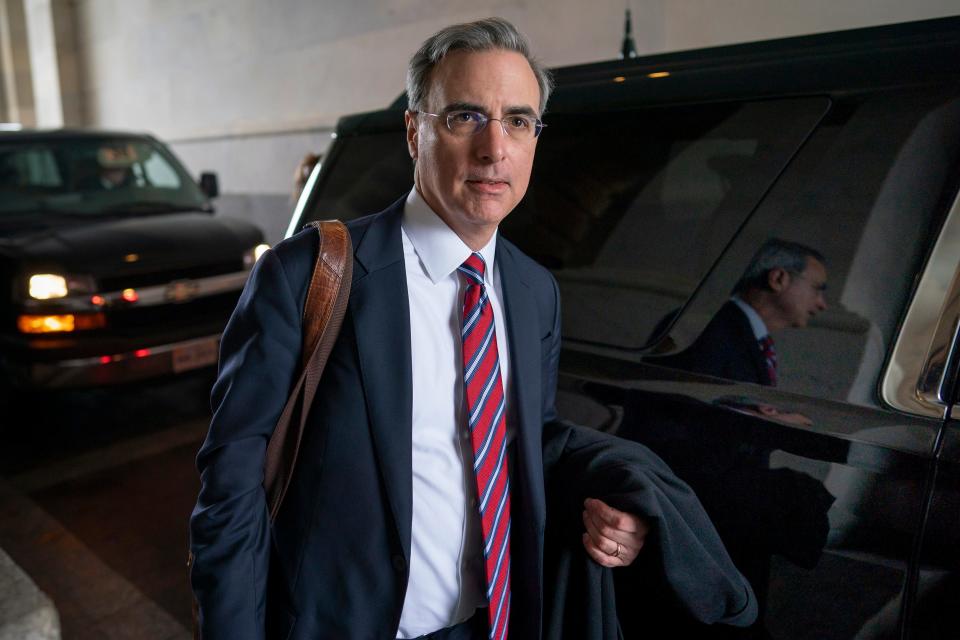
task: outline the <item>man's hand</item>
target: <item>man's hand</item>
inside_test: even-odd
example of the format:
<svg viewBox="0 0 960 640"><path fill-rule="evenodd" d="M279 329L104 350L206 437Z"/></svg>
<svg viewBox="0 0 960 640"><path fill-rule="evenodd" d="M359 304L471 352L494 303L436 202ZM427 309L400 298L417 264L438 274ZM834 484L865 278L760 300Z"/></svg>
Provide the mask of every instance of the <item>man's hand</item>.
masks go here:
<svg viewBox="0 0 960 640"><path fill-rule="evenodd" d="M583 544L589 556L600 565L607 567L627 566L633 562L642 547L649 528L643 520L635 515L614 509L598 499L588 498L584 504L583 520L587 531L583 534Z"/></svg>

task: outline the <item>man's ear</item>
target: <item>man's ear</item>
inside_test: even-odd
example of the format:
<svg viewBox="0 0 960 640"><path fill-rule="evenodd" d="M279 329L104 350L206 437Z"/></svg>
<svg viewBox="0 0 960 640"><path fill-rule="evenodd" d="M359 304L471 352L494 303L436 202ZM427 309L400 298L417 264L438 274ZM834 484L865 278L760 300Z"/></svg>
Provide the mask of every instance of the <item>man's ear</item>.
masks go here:
<svg viewBox="0 0 960 640"><path fill-rule="evenodd" d="M418 121L415 113L407 110L404 115L406 130L406 137L409 155L415 162L418 157Z"/></svg>
<svg viewBox="0 0 960 640"><path fill-rule="evenodd" d="M767 284L769 289L774 292L777 293L784 290L790 283L790 275L788 271L780 267L776 267L767 272Z"/></svg>

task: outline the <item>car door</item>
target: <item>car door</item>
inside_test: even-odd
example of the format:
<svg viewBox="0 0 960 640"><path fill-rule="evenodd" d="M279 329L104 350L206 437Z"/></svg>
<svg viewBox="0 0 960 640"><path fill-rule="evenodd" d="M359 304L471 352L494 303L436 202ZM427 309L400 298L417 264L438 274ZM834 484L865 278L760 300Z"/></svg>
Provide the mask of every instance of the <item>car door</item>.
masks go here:
<svg viewBox="0 0 960 640"><path fill-rule="evenodd" d="M960 200L958 196L937 240L919 283L891 361L899 370L917 372L918 385L911 389L903 381L903 377L893 378L881 389L891 404L913 412L925 411L932 415L944 415L945 423L934 444L934 459L929 467L927 483L933 489L924 496L922 507L924 517L915 561L908 576L902 626L915 638L956 638L960 633L956 613L960 600L960 575L957 570L960 551L960 414L957 403L960 398L960 331ZM930 345L926 348L911 348L911 345Z"/></svg>
<svg viewBox="0 0 960 640"><path fill-rule="evenodd" d="M653 172L660 181L654 198L640 192L621 202L622 212L594 243L595 251L577 264L554 263L565 305L565 350L561 364L561 411L570 417L648 445L694 488L738 566L749 579L761 603L761 620L736 636L810 639L900 637L905 614L909 616L930 580L917 567L919 541L934 549L956 485L956 467L941 444L944 408L917 395L922 362L931 344L932 319L910 323L912 309L932 306L936 318L941 304L917 286L932 264L932 248L946 225L957 190L960 107L955 87L926 86L830 96L831 108L763 193L759 205L738 215L720 205L693 210L709 189L710 171L721 175L727 159L701 163L705 174L691 180L692 163L673 173L669 159ZM730 294L759 247L772 237L802 243L825 255L828 273L827 309L802 327L776 335L780 379L776 387L694 373L672 366L670 356L684 352L730 301ZM618 586L619 609L627 638L651 630L659 619L670 630L681 616L661 590L623 580ZM733 178L755 185L751 168L741 163ZM725 637L731 630L694 629L699 635Z"/></svg>

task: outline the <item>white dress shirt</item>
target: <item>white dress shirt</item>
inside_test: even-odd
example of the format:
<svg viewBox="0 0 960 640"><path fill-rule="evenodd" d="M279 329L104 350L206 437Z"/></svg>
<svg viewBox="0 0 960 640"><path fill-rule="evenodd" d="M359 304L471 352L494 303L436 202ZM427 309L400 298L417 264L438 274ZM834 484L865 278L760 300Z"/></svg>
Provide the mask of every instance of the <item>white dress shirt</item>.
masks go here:
<svg viewBox="0 0 960 640"><path fill-rule="evenodd" d="M457 269L471 254L471 249L435 214L414 188L407 198L401 226L410 315L412 368L412 526L409 579L397 637L412 638L457 624L472 616L477 607L486 605L481 525L477 509L472 447L464 413L462 346L460 335L463 298L466 287ZM495 258L496 234L480 252L486 264L485 284L494 315L502 380L505 390L509 390L509 352L502 305L502 290ZM508 441L512 435L511 416L507 411Z"/></svg>
<svg viewBox="0 0 960 640"><path fill-rule="evenodd" d="M744 313L748 319L752 330L758 342L770 334L764 322L758 312L750 305L738 296L735 295L730 298Z"/></svg>

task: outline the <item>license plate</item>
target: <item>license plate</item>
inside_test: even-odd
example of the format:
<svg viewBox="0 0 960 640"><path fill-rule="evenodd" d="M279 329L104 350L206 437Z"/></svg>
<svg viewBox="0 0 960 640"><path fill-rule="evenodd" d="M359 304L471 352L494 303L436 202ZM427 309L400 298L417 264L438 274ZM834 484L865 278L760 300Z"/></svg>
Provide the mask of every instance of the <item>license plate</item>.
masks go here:
<svg viewBox="0 0 960 640"><path fill-rule="evenodd" d="M173 350L173 372L178 373L217 363L218 353L218 340L209 340L178 347Z"/></svg>

